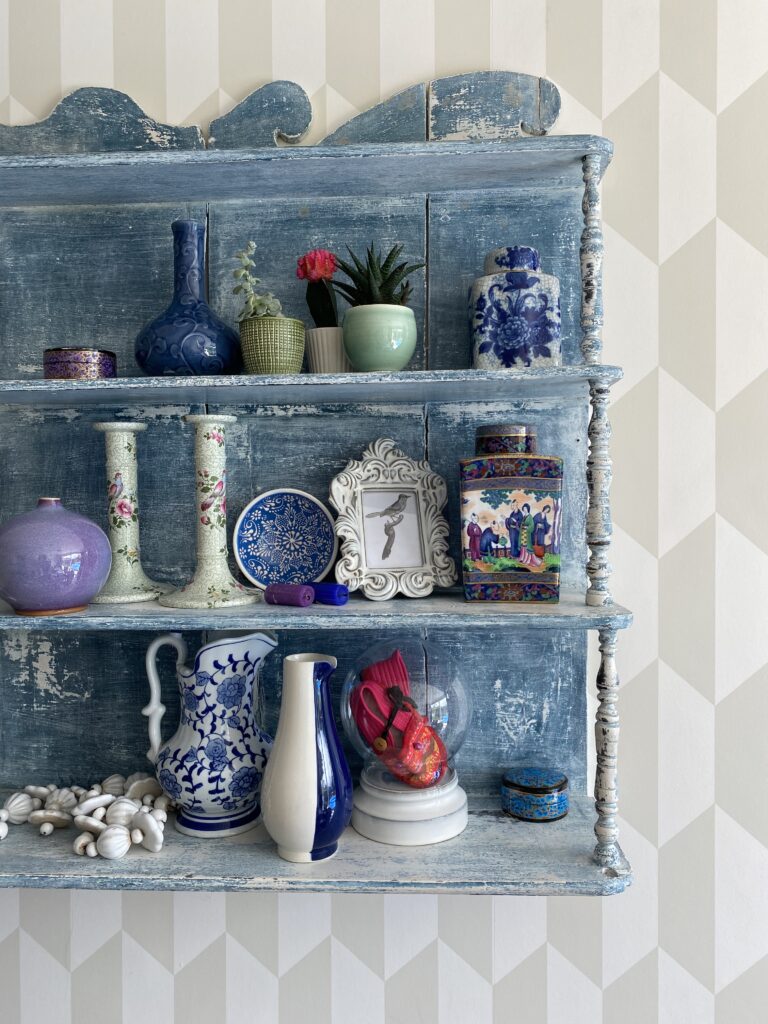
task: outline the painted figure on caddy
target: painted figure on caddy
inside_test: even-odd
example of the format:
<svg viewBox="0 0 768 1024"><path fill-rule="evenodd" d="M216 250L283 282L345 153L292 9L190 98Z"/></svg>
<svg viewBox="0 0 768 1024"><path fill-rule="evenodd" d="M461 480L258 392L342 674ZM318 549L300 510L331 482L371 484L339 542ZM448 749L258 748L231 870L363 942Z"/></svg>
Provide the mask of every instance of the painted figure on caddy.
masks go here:
<svg viewBox="0 0 768 1024"><path fill-rule="evenodd" d="M516 499L512 499L510 506L510 512L504 523L509 535L510 545L510 557L517 558L520 552L520 532L523 516Z"/></svg>
<svg viewBox="0 0 768 1024"><path fill-rule="evenodd" d="M473 560L480 560L481 556L480 539L483 531L478 523L478 514L473 512L469 521L466 526L469 543L469 557Z"/></svg>

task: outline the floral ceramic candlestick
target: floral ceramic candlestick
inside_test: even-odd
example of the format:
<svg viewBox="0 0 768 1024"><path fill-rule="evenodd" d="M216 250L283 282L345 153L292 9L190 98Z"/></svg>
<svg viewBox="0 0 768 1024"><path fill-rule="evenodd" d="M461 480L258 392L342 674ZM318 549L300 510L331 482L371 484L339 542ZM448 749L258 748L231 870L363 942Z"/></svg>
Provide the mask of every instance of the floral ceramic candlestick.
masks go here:
<svg viewBox="0 0 768 1024"><path fill-rule="evenodd" d="M196 429L195 457L196 463L197 563L194 579L184 587L159 599L162 605L179 608L222 608L256 603L258 597L248 591L231 575L227 560L226 507L226 467L225 426L236 422L236 417L229 415L205 415L189 414L184 417L186 422L194 424Z"/></svg>
<svg viewBox="0 0 768 1024"><path fill-rule="evenodd" d="M169 593L173 587L150 580L144 572L140 558L137 483L137 434L146 429L146 424L138 422L95 422L92 427L105 435L106 451L109 538L112 551L112 567L106 584L93 603L133 603L154 600L161 594Z"/></svg>

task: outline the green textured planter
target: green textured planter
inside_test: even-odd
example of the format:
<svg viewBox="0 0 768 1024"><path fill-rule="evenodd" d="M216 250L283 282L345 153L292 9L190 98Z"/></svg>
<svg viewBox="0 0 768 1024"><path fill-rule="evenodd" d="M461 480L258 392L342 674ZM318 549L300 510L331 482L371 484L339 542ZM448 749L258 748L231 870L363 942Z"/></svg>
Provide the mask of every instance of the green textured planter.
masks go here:
<svg viewBox="0 0 768 1024"><path fill-rule="evenodd" d="M410 308L402 305L375 304L352 307L347 310L343 324L344 345L351 365L357 371L396 371L404 369L412 357L416 348L417 332L414 313Z"/></svg>
<svg viewBox="0 0 768 1024"><path fill-rule="evenodd" d="M287 374L300 373L304 356L305 336L304 324L297 319L284 317L255 317L240 321L240 337L244 366L246 374Z"/></svg>

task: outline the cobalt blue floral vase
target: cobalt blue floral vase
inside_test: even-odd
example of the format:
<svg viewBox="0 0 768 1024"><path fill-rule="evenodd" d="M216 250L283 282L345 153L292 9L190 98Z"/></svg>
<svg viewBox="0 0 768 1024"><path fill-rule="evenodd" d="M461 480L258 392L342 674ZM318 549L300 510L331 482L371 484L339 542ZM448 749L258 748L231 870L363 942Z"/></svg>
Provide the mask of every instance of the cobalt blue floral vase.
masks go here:
<svg viewBox="0 0 768 1024"><path fill-rule="evenodd" d="M306 863L328 859L337 853L339 839L349 823L352 814L353 794L351 775L335 723L330 691L330 678L336 668L336 659L327 655L311 653L290 655L284 659L283 686L279 722L262 789L263 824L276 843L279 857L297 863Z"/></svg>
<svg viewBox="0 0 768 1024"><path fill-rule="evenodd" d="M560 365L561 360L559 280L555 277L541 272L538 252L531 247L518 246L496 249L485 260L485 276L476 279L469 291L469 317L474 369L517 369Z"/></svg>
<svg viewBox="0 0 768 1024"><path fill-rule="evenodd" d="M137 363L145 373L152 376L171 375L210 375L239 373L243 367L238 335L211 310L204 298L205 278L205 224L184 219L173 221L174 251L174 296L167 309L143 328L136 339L135 354Z"/></svg>
<svg viewBox="0 0 768 1024"><path fill-rule="evenodd" d="M158 637L147 650L146 665L152 699L142 713L149 718L150 749L147 756L153 762L160 785L177 806L176 829L185 834L200 837L232 836L256 826L260 813L260 787L272 740L257 724L253 708L257 703L256 685L262 663L277 643L272 635L255 632L247 636L219 640L200 648L191 667L186 664L187 647L178 633ZM161 687L155 661L159 648L167 644L177 649L176 673L180 697L180 723L176 732L168 741L161 740L161 722L165 709L161 701Z"/></svg>

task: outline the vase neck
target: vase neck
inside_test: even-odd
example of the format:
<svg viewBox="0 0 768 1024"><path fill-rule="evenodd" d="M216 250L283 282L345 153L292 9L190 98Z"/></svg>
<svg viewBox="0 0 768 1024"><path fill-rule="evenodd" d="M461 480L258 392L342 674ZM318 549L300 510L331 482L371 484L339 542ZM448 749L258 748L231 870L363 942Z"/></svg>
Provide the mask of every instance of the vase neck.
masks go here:
<svg viewBox="0 0 768 1024"><path fill-rule="evenodd" d="M201 301L204 297L205 258L204 246L205 240L205 228L203 224L192 220L175 220L172 225L174 240L174 299L182 304L187 305Z"/></svg>
<svg viewBox="0 0 768 1024"><path fill-rule="evenodd" d="M61 499L57 497L39 497L37 504L37 509L59 509L63 507L62 504Z"/></svg>

